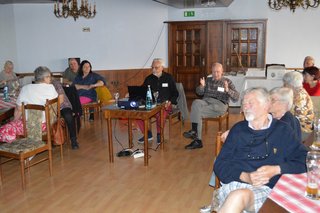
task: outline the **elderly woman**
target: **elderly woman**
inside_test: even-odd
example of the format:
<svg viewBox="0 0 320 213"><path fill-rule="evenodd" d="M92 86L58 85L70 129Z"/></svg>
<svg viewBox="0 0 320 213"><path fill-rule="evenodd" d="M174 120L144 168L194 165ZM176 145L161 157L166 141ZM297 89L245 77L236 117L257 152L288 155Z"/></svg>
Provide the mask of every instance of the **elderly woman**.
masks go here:
<svg viewBox="0 0 320 213"><path fill-rule="evenodd" d="M315 61L313 57L311 56L307 56L304 58L303 67L303 68L310 67L315 65Z"/></svg>
<svg viewBox="0 0 320 213"><path fill-rule="evenodd" d="M271 104L269 112L271 113L273 118L284 121L285 122L291 126L295 133L297 138L301 141L301 131L300 124L299 120L295 117L293 115L290 111L292 107L293 103L293 92L290 88L280 87L276 87L269 92L271 99Z"/></svg>
<svg viewBox="0 0 320 213"><path fill-rule="evenodd" d="M86 60L85 60L81 62L79 69L78 74L74 80L73 83L75 86L78 92L81 104L84 104L96 101L97 99L97 94L95 90L96 87L102 86L106 84L104 78L98 74L92 72L92 66L90 62ZM94 119L93 114L94 113L90 113L90 117L89 120L91 121Z"/></svg>
<svg viewBox="0 0 320 213"><path fill-rule="evenodd" d="M310 96L320 96L320 82L319 80L320 76L320 72L318 68L314 66L310 66L312 67L308 67L304 68L302 75L303 74L304 81L303 86Z"/></svg>
<svg viewBox="0 0 320 213"><path fill-rule="evenodd" d="M284 75L283 78L284 87L292 88L294 97L293 102L293 106L291 110L291 113L296 117L297 117L300 123L302 134L302 141L304 141L312 131L313 122L314 116L313 104L311 99L309 95L305 89L303 87L303 77L301 73L299 72L293 71L295 72L289 72Z"/></svg>
<svg viewBox="0 0 320 213"><path fill-rule="evenodd" d="M69 131L69 134L71 142L71 146L73 150L78 149L79 149L79 145L77 141L77 137L75 123L75 119L73 115L72 106L61 84L58 80L53 80L52 83L57 92L59 96L60 103L60 110L61 114L64 119Z"/></svg>
<svg viewBox="0 0 320 213"><path fill-rule="evenodd" d="M8 61L5 62L3 71L0 72L0 87L3 87L6 83L8 86L9 92L16 90L19 85L18 79L16 75L13 71L14 67L13 62L8 60Z"/></svg>
<svg viewBox="0 0 320 213"><path fill-rule="evenodd" d="M51 74L50 70L46 67L38 67L34 72L36 84L30 84L26 85L22 88L20 93L17 99L16 106L14 114L14 120L0 127L0 141L5 142L11 142L15 140L17 135L23 135L23 125L21 117L22 113L21 108L23 102L26 104L30 104L45 105L47 99L55 99L58 95L54 87L51 83ZM43 127L44 129L44 124Z"/></svg>

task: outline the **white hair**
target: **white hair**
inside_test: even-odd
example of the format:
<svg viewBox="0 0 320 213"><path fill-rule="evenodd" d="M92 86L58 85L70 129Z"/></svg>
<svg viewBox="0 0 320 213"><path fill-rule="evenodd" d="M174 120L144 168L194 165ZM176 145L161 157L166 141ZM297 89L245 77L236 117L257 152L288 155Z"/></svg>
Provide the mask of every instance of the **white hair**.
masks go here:
<svg viewBox="0 0 320 213"><path fill-rule="evenodd" d="M288 85L293 88L300 88L304 85L302 84L303 82L303 76L300 72L294 71L293 72L289 72L284 75L283 78L283 83L286 85Z"/></svg>
<svg viewBox="0 0 320 213"><path fill-rule="evenodd" d="M154 58L152 63L156 62L160 62L161 66L164 67L165 66L165 62L164 59L160 58Z"/></svg>
<svg viewBox="0 0 320 213"><path fill-rule="evenodd" d="M270 92L270 96L275 95L279 97L279 101L280 101L287 104L287 111L288 111L292 108L293 102L293 92L291 88L281 87L275 87L277 88L273 88Z"/></svg>

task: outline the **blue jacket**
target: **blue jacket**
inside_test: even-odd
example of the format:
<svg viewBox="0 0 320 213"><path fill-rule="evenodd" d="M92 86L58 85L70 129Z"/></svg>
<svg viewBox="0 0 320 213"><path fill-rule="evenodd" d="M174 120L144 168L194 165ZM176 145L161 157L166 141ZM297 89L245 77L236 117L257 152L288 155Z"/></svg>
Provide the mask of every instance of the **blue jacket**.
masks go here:
<svg viewBox="0 0 320 213"><path fill-rule="evenodd" d="M281 174L290 173L302 173L306 172L306 167L305 162L307 151L304 145L298 139L290 126L283 122L275 119L273 119L270 128L263 130L254 130L248 127L248 121L242 121L234 125L234 126L230 131L225 143L222 148L220 153L215 162L214 167L214 172L223 183L229 183L233 181L243 182L240 179L241 172L251 172L255 171L260 167L266 165L279 165L281 169ZM280 175L272 177L267 185L271 188L274 186L280 177Z"/></svg>

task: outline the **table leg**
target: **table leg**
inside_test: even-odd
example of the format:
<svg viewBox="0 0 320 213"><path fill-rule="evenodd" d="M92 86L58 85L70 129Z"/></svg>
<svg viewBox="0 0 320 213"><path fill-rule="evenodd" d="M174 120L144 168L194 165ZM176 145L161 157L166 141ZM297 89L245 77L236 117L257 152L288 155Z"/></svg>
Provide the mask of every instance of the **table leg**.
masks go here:
<svg viewBox="0 0 320 213"><path fill-rule="evenodd" d="M164 147L164 108L162 107L160 111L160 134L161 140L160 147L163 151ZM170 138L170 135L169 136Z"/></svg>
<svg viewBox="0 0 320 213"><path fill-rule="evenodd" d="M130 119L128 119L128 134L129 144L129 148L132 148L133 147L132 138L132 120Z"/></svg>
<svg viewBox="0 0 320 213"><path fill-rule="evenodd" d="M108 130L108 140L109 156L109 160L112 164L114 162L113 149L112 133L112 124L110 116L107 120Z"/></svg>
<svg viewBox="0 0 320 213"><path fill-rule="evenodd" d="M148 131L149 123L149 119L145 119L144 122L144 166L148 166Z"/></svg>

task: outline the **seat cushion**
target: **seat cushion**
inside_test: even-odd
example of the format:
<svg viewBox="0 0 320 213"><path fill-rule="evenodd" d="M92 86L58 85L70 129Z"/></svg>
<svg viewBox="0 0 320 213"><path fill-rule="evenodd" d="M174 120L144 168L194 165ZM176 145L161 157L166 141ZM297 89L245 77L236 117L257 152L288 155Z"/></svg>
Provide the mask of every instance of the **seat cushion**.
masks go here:
<svg viewBox="0 0 320 213"><path fill-rule="evenodd" d="M27 138L21 138L23 139L18 139L14 141L11 143L0 143L0 151L11 152L9 153L19 154L19 152L23 152L24 153L35 150L36 149L42 147L46 145L47 144L42 141L34 141L33 139Z"/></svg>

